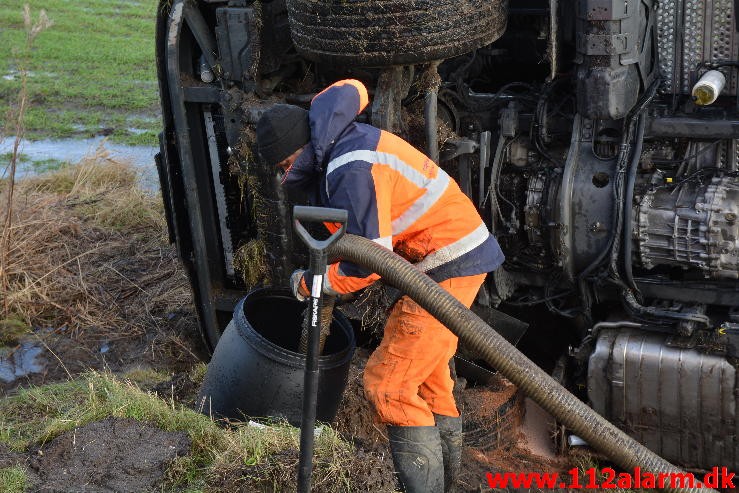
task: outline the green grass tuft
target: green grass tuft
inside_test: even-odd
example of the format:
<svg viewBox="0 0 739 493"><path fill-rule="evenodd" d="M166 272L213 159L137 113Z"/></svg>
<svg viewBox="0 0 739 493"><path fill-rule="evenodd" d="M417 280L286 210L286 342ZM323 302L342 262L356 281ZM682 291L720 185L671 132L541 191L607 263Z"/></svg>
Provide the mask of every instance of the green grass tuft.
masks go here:
<svg viewBox="0 0 739 493"><path fill-rule="evenodd" d="M26 474L25 469L19 466L13 466L15 467L4 468L0 468L0 493L23 493L26 488Z"/></svg>
<svg viewBox="0 0 739 493"><path fill-rule="evenodd" d="M0 440L16 451L23 451L33 444L43 444L63 433L88 423L110 417L129 418L151 422L166 431L186 431L193 441L193 451L195 455L204 454L223 443L223 430L214 422L205 416L188 409L175 406L141 390L133 382L116 379L112 374L91 372L77 380L21 390L17 395L0 400Z"/></svg>
<svg viewBox="0 0 739 493"><path fill-rule="evenodd" d="M10 316L4 319L0 319L0 347L13 347L19 344L24 337L30 334L31 329L26 321L17 316Z"/></svg>
<svg viewBox="0 0 739 493"><path fill-rule="evenodd" d="M138 387L147 388L153 387L158 384L165 382L170 379L170 375L150 368L135 368L123 373L122 378L133 383Z"/></svg>

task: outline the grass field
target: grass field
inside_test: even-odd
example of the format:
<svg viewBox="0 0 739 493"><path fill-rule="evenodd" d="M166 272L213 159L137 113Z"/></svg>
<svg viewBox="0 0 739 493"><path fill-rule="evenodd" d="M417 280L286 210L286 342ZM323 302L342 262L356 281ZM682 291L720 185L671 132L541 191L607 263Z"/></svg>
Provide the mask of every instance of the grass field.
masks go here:
<svg viewBox="0 0 739 493"><path fill-rule="evenodd" d="M156 135L160 126L154 50L154 37L157 2L150 0L133 1L129 0L6 0L0 3L0 114L5 115L10 104L14 103L20 86L19 67L24 57L25 33L23 23L23 4L29 3L34 20L43 7L54 25L39 35L27 60L28 82L30 104L25 122L29 138L50 138L88 137L99 134L109 134L112 141L142 145L156 145Z"/></svg>

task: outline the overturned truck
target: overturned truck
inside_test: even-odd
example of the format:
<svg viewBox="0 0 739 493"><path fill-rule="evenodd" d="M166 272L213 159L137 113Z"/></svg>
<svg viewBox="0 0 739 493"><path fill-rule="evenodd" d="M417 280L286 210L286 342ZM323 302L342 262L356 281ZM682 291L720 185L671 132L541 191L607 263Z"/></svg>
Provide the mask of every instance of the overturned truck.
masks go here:
<svg viewBox="0 0 739 493"><path fill-rule="evenodd" d="M739 354L739 30L733 0L579 0L570 3L557 0L272 0L168 0L160 3L156 46L164 125L157 161L170 234L190 275L205 343L213 347L240 297L256 286L285 285L292 270L307 261L291 229L290 204L305 204L306 197L286 196L274 172L260 165L254 149L254 124L273 103L308 105L318 91L340 78L359 78L370 89L372 104L358 119L401 135L442 165L473 201L506 254L506 263L488 278L475 303L478 314L492 307L531 323L519 346L610 421L662 456L686 467L739 469L737 358Z"/></svg>

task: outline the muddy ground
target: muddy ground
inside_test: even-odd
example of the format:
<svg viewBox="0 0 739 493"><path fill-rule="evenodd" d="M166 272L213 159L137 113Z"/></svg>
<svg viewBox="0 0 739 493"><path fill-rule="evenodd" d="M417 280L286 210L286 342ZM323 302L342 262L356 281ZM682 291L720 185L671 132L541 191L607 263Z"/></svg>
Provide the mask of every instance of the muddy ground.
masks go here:
<svg viewBox="0 0 739 493"><path fill-rule="evenodd" d="M0 468L20 464L26 466L28 491L51 492L98 492L102 493L151 491L161 485L174 458L188 454L189 441L185 433L163 431L149 424L130 419L106 418L64 433L47 443L32 447L25 453L17 453L0 446ZM490 491L485 480L486 472L525 471L563 471L568 468L566 461L555 458L550 450L535 450L537 437L532 437L526 425L527 403L511 384L502 379L483 386L467 385L461 377L456 394L465 415L465 443L461 481L458 487L460 492ZM390 492L398 490L384 426L376 421L372 409L363 394L362 373L370 350L359 349L353 360L348 382L339 413L333 425L338 432L355 447L352 475L363 485L373 485L365 491ZM173 373L171 379L153 385L148 389L167 399L194 408L198 385L188 372ZM256 491L244 486L246 476L263 473L255 467L232 468L218 481L211 484L215 491ZM277 470L289 475L297 469L298 449L288 448L262 466L272 474ZM258 491L283 491L279 489L263 488ZM318 487L314 491L337 491ZM47 373L44 378L49 381L51 374Z"/></svg>
<svg viewBox="0 0 739 493"><path fill-rule="evenodd" d="M30 488L36 491L54 493L77 491L106 493L121 492L129 493L151 491L164 479L166 466L176 457L186 455L190 447L190 441L184 432L167 432L132 419L108 418L102 421L92 423L63 434L42 447L31 452L28 462Z"/></svg>
<svg viewBox="0 0 739 493"><path fill-rule="evenodd" d="M186 434L166 432L138 421L109 418L65 433L48 443L34 447L22 455L0 448L0 468L15 464L26 464L30 491L51 492L127 492L150 491L163 481L168 466L175 457L187 454L188 442ZM524 424L527 408L525 401L512 385L501 379L487 385L475 386L460 378L456 393L465 417L465 443L460 491L469 492L491 491L486 484L485 473L503 471L563 471L568 468L566 462L555 458L549 449L538 455L531 450L533 441ZM44 357L48 359L46 372L23 379L21 384L48 382L67 378L66 371L74 372L93 367L107 367L122 371L147 367L162 369L171 364L172 378L152 385L147 389L169 400L194 408L199 383L186 370L194 360L189 352L182 352L182 360L165 353L158 353L154 347L160 337L147 336L113 346L104 354L74 345L72 341L59 336L52 342L55 357L45 352ZM376 419L363 393L362 374L370 349L364 348L358 350L353 360L347 386L339 413L333 425L345 439L353 443L357 460L352 475L362 476L362 483L374 485L371 491L390 492L397 490L385 429ZM231 471L218 486L218 491L250 491L240 487L240 479ZM291 450L275 458L287 472L297 468L297 450ZM182 316L169 329L178 331L195 323L190 314ZM191 335L192 352L199 350L197 337ZM248 467L237 474L250 475ZM157 353L164 357L155 362Z"/></svg>
<svg viewBox="0 0 739 493"><path fill-rule="evenodd" d="M521 471L562 471L567 469L567 461L556 458L552 450L534 447L542 434L526 421L527 410L534 408L509 381L497 376L490 383L476 385L459 376L455 392L455 396L464 416L464 446L461 478L458 487L460 492L473 492L488 491L485 473L490 472ZM359 450L378 452L389 459L390 453L384 426L376 420L370 405L363 396L362 373L370 352L367 348L358 350L352 362L347 386L335 426L343 435L350 437ZM392 477L392 462L388 459L383 477ZM541 420L542 415L536 415L536 420ZM544 433L548 433L546 422Z"/></svg>
<svg viewBox="0 0 739 493"><path fill-rule="evenodd" d="M13 212L13 239L5 263L3 308L6 314L0 321L0 398L17 395L21 389L74 379L90 370L107 371L157 395L171 405L194 408L199 381L192 370L208 358L201 339L185 273L167 239L159 199L139 195L131 171L106 162L106 156L98 156L91 165L21 186ZM174 460L191 452L187 435L181 432L166 432L146 421L103 417L60 433L20 451L2 445L10 438L0 425L0 470L18 465L26 469L26 491L59 492L97 492L178 491L170 469ZM569 468L551 452L548 424L534 432L530 422L547 422L546 416L537 415L512 385L500 377L479 385L460 377L455 394L465 417L465 444L460 491L471 492L487 491L485 473L500 471L562 471ZM352 362L348 383L334 427L354 448L354 458L346 464L354 491L393 492L397 487L384 426L377 422L362 389L362 370L373 347L359 348ZM246 464L228 468L203 491L280 491L297 469L297 448L288 447L261 464ZM275 483L254 483L249 480L261 471ZM340 491L335 484L315 487L315 491ZM119 211L138 217L135 223L123 221Z"/></svg>

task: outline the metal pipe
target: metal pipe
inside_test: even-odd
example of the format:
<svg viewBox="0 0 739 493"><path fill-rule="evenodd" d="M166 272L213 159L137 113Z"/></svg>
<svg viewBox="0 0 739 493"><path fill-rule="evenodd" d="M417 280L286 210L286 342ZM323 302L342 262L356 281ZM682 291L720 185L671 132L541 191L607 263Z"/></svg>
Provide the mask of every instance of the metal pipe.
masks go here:
<svg viewBox="0 0 739 493"><path fill-rule="evenodd" d="M629 328L640 328L643 326L641 323L630 321L611 321L609 322L606 321L602 322L598 322L591 328L590 333L595 335L604 329Z"/></svg>
<svg viewBox="0 0 739 493"><path fill-rule="evenodd" d="M202 14L194 2L185 1L183 7L183 13L185 20L202 52L203 57L216 77L220 78L221 74L221 69L217 62L217 46L215 38L209 29L207 24Z"/></svg>
<svg viewBox="0 0 739 493"><path fill-rule="evenodd" d="M654 137L660 137L722 139L739 139L739 120L733 115L727 119L702 119L690 117L672 117L654 118L650 119L647 135Z"/></svg>
<svg viewBox="0 0 739 493"><path fill-rule="evenodd" d="M549 46L550 70L550 80L555 80L558 68L558 34L558 25L557 21L558 17L558 0L549 0L550 33Z"/></svg>
<svg viewBox="0 0 739 493"><path fill-rule="evenodd" d="M430 63L426 72L424 75L428 83L425 98L424 116L425 122L426 144L426 154L433 162L438 164L439 159L438 138L437 112L438 108L438 100L439 76L437 70L440 62L436 61Z"/></svg>

